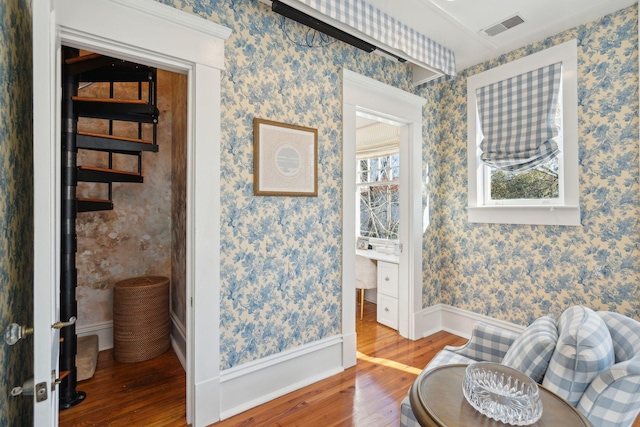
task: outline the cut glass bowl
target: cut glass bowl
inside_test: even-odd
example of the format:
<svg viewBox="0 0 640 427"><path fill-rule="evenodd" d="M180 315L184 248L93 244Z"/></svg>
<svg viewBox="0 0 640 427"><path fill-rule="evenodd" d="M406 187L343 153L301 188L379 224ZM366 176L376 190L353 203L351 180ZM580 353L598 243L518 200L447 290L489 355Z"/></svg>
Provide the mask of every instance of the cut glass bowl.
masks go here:
<svg viewBox="0 0 640 427"><path fill-rule="evenodd" d="M492 419L511 425L522 426L533 424L541 417L543 409L538 386L530 377L515 369L500 364L485 362L480 362L469 365L466 370L462 386L464 396L471 406L481 413Z"/></svg>

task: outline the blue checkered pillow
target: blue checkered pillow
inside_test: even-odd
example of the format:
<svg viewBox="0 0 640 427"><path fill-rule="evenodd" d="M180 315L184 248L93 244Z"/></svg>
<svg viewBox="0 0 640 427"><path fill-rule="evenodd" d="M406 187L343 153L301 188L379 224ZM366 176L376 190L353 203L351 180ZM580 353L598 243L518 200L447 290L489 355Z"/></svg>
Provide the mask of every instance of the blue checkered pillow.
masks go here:
<svg viewBox="0 0 640 427"><path fill-rule="evenodd" d="M536 319L513 343L505 355L502 364L516 369L524 373L537 382L541 382L547 369L558 340L558 333L554 316L550 315Z"/></svg>
<svg viewBox="0 0 640 427"><path fill-rule="evenodd" d="M566 310L561 316L558 322L559 339L543 381L542 385L563 398L575 407L591 382L596 378L598 374L612 365L614 361L614 351L611 336L605 323L595 312L588 308L580 306L573 306Z"/></svg>

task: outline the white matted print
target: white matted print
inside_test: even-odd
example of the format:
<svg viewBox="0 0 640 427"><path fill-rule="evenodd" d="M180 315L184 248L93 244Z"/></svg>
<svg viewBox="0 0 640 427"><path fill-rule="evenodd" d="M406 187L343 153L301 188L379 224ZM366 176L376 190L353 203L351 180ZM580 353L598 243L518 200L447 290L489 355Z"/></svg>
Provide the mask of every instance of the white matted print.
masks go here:
<svg viewBox="0 0 640 427"><path fill-rule="evenodd" d="M305 196L317 196L317 129L310 128L254 118L254 195Z"/></svg>

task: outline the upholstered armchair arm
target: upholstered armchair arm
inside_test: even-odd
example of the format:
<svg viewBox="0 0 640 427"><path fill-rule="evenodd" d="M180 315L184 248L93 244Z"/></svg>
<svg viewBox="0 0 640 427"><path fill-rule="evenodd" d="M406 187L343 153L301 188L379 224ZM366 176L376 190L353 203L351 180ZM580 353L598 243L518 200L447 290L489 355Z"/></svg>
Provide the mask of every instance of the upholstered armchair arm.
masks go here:
<svg viewBox="0 0 640 427"><path fill-rule="evenodd" d="M480 322L476 322L473 328L471 337L467 343L461 346L446 346L444 349L477 361L483 361L500 363L509 348L519 334L514 332Z"/></svg>
<svg viewBox="0 0 640 427"><path fill-rule="evenodd" d="M591 383L579 401L577 407L579 411L585 415L594 426L613 427L630 427L640 411L640 356L633 359L615 364L598 375Z"/></svg>

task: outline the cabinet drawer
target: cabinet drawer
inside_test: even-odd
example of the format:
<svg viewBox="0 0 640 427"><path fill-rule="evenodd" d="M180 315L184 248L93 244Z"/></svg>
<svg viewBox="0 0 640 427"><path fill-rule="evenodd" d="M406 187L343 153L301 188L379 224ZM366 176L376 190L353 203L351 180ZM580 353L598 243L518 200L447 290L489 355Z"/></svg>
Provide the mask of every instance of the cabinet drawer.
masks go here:
<svg viewBox="0 0 640 427"><path fill-rule="evenodd" d="M378 293L379 293L396 298L398 297L398 264L378 261L377 276Z"/></svg>
<svg viewBox="0 0 640 427"><path fill-rule="evenodd" d="M377 322L397 330L398 328L398 300L395 298L380 294L378 294L377 307Z"/></svg>

